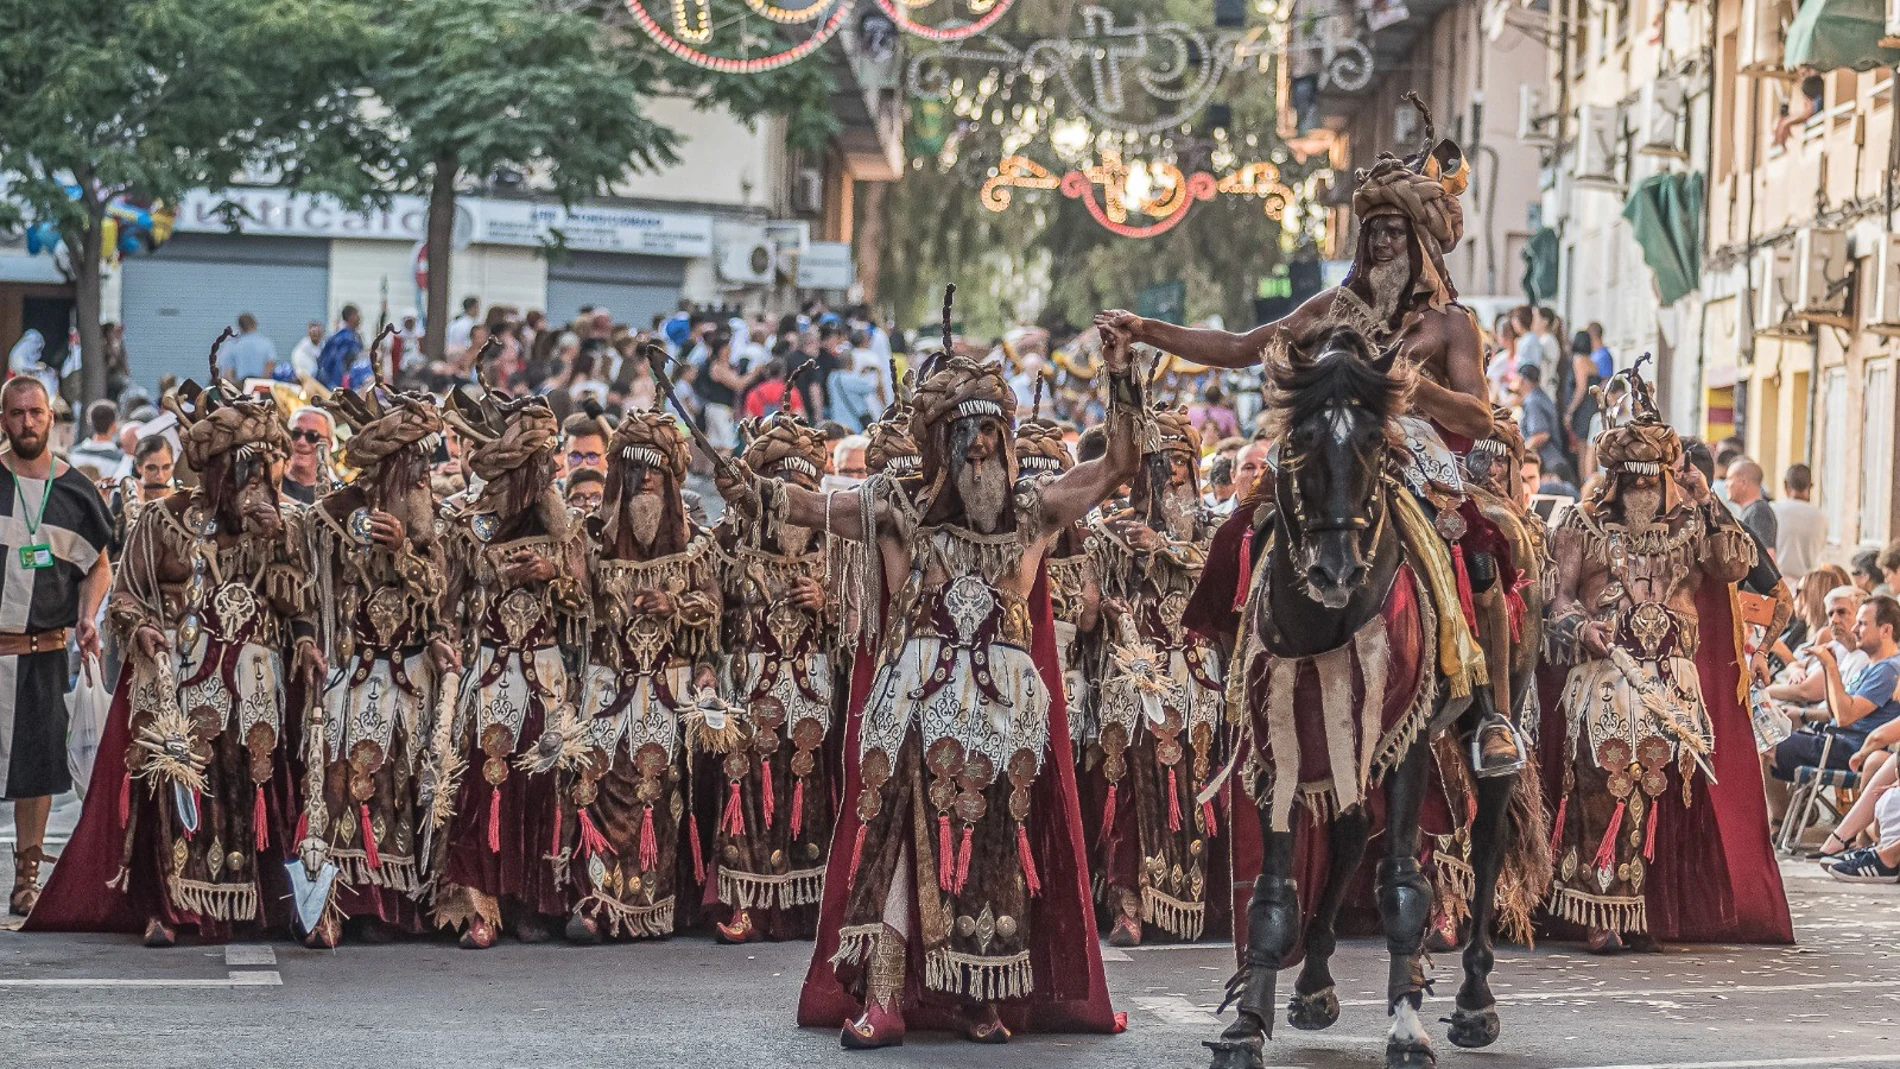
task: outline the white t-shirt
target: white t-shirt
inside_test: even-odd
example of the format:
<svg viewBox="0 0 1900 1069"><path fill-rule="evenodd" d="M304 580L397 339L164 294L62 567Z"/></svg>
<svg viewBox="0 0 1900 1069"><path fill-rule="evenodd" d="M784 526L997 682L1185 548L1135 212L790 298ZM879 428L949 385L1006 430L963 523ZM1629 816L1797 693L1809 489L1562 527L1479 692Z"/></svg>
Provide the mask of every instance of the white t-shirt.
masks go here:
<svg viewBox="0 0 1900 1069"><path fill-rule="evenodd" d="M867 348L851 349L851 369L857 373L874 373L879 384L880 396L880 409L890 404L895 398L891 361L888 356L880 357L874 350Z"/></svg>
<svg viewBox="0 0 1900 1069"><path fill-rule="evenodd" d="M453 319L448 326L445 336L446 348L460 350L467 349L471 342L472 330L477 322L472 316L460 315Z"/></svg>
<svg viewBox="0 0 1900 1069"><path fill-rule="evenodd" d="M1784 498L1770 502L1777 521L1776 562L1783 574L1791 580L1798 579L1816 566L1827 536L1827 521L1824 513L1809 501Z"/></svg>
<svg viewBox="0 0 1900 1069"><path fill-rule="evenodd" d="M311 341L307 335L298 341L291 351L290 358L294 372L299 378L310 378L315 376L321 349L320 343Z"/></svg>

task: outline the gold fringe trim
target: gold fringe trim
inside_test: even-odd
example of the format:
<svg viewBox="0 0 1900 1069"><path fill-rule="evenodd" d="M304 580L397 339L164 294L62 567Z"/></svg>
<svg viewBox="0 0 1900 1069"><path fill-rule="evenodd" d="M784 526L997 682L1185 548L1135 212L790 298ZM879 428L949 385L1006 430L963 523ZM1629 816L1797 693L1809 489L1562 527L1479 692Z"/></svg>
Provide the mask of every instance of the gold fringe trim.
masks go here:
<svg viewBox="0 0 1900 1069"><path fill-rule="evenodd" d="M718 895L721 902L738 909L761 907L787 909L819 902L823 895L825 868L797 870L780 875L760 875L721 867L718 876Z"/></svg>
<svg viewBox="0 0 1900 1069"><path fill-rule="evenodd" d="M1026 999L1034 990L1033 973L1028 950L1005 958L964 954L942 947L926 952L923 985L931 990L979 1002Z"/></svg>
<svg viewBox="0 0 1900 1069"><path fill-rule="evenodd" d="M248 921L256 919L258 912L258 892L254 882L238 885L216 884L190 880L174 875L167 878L167 891L172 905L180 911L192 913L207 919L227 921Z"/></svg>
<svg viewBox="0 0 1900 1069"><path fill-rule="evenodd" d="M1602 897L1567 888L1559 888L1553 895L1550 904L1551 912L1561 919L1592 929L1607 929L1619 932L1640 933L1647 931L1646 903L1642 897Z"/></svg>
<svg viewBox="0 0 1900 1069"><path fill-rule="evenodd" d="M884 927L881 920L873 923L845 927L840 930L838 950L829 958L829 964L833 967L861 965L868 960Z"/></svg>
<svg viewBox="0 0 1900 1069"><path fill-rule="evenodd" d="M437 895L433 912L435 924L440 928L457 930L477 919L485 921L498 932L502 929L502 919L498 899L469 887L452 885L444 887Z"/></svg>
<svg viewBox="0 0 1900 1069"><path fill-rule="evenodd" d="M1151 887L1141 889L1141 920L1154 924L1175 937L1189 941L1199 940L1204 928L1206 908L1205 903L1190 903L1167 895Z"/></svg>
<svg viewBox="0 0 1900 1069"><path fill-rule="evenodd" d="M422 883L419 863L413 858L380 854L380 867L373 868L368 865L365 853L360 850L331 848L327 856L338 865L338 882L353 886L367 886L393 890L407 894L415 891Z"/></svg>
<svg viewBox="0 0 1900 1069"><path fill-rule="evenodd" d="M607 922L607 934L632 938L652 938L672 935L675 923L675 898L670 896L651 906L641 907L629 906L595 891L583 899L577 908Z"/></svg>
<svg viewBox="0 0 1900 1069"><path fill-rule="evenodd" d="M1475 893L1475 872L1466 860L1456 856L1447 849L1443 841L1451 837L1445 836L1433 853L1432 877L1439 903L1454 923L1462 922L1470 916L1470 902Z"/></svg>

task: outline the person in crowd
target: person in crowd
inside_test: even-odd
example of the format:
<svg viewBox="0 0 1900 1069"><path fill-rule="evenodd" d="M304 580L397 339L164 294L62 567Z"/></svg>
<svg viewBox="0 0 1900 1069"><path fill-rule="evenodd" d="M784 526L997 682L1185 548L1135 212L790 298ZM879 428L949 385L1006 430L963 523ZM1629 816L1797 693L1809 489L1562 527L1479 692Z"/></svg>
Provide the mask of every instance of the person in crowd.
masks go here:
<svg viewBox="0 0 1900 1069"><path fill-rule="evenodd" d="M1738 438L1731 436L1718 441L1714 449L1714 473L1710 482L1711 488L1717 499L1729 505L1735 511L1728 495L1728 479L1731 466L1745 455L1745 444Z"/></svg>
<svg viewBox="0 0 1900 1069"><path fill-rule="evenodd" d="M1882 550L1874 548L1867 548L1856 551L1850 558L1849 573L1852 583L1864 593L1891 593L1891 590L1880 590L1885 584L1885 576L1880 564Z"/></svg>
<svg viewBox="0 0 1900 1069"><path fill-rule="evenodd" d="M1561 463L1567 464L1561 445L1564 428L1559 418L1555 403L1543 387L1543 372L1540 364L1520 362L1517 374L1518 396L1523 409L1520 425L1527 451L1538 455L1546 472L1552 471Z"/></svg>
<svg viewBox="0 0 1900 1069"><path fill-rule="evenodd" d="M1591 341L1587 332L1577 332L1571 340L1570 353L1570 375L1572 385L1565 403L1565 422L1572 451L1577 459L1579 472L1587 475L1595 472L1592 425L1597 412L1597 401L1592 391L1604 381L1590 355Z"/></svg>
<svg viewBox="0 0 1900 1069"><path fill-rule="evenodd" d="M857 367L855 351L851 356L852 364L832 371L827 379L827 396L831 404L830 419L848 433L862 433L886 407L882 395L882 385L875 366L875 358L866 349L865 354L871 363L862 370Z"/></svg>
<svg viewBox="0 0 1900 1069"><path fill-rule="evenodd" d="M1875 593L1894 596L1896 591L1900 591L1900 540L1889 541L1881 550L1877 561L1881 576L1881 583L1875 588Z"/></svg>
<svg viewBox="0 0 1900 1069"><path fill-rule="evenodd" d="M362 318L360 310L353 304L347 304L341 309L338 328L324 343L318 359L316 380L326 388L336 389L347 384L354 386L361 383L348 383L349 379L356 377L355 367L365 347L360 332Z"/></svg>
<svg viewBox="0 0 1900 1069"><path fill-rule="evenodd" d="M600 417L584 412L575 412L567 417L562 424L563 445L561 449L563 461L562 473L564 478L570 478L579 470L592 470L604 473L607 469L607 444L609 431Z"/></svg>
<svg viewBox="0 0 1900 1069"><path fill-rule="evenodd" d="M221 373L241 384L251 379L273 378L278 358L275 343L260 331L257 319L252 313L244 312L237 317L238 334L219 348L217 362Z"/></svg>
<svg viewBox="0 0 1900 1069"><path fill-rule="evenodd" d="M1800 648L1784 680L1769 684L1763 693L1768 700L1784 704L1796 727L1827 722L1825 673L1821 671L1814 648L1827 647L1832 653L1841 678L1851 687L1870 662L1869 654L1859 649L1854 626L1860 606L1867 597L1852 586L1823 587L1831 577L1825 570L1810 573L1816 589L1823 589L1820 599L1822 607L1818 620L1806 596L1808 581L1803 582L1803 597L1797 599L1797 614L1813 639Z"/></svg>
<svg viewBox="0 0 1900 1069"><path fill-rule="evenodd" d="M580 468L571 471L566 478L564 499L569 509L583 516L593 515L599 508L605 493L605 477L601 470L590 468Z"/></svg>
<svg viewBox="0 0 1900 1069"><path fill-rule="evenodd" d="M1537 494L1577 499L1581 496L1568 460L1560 458L1540 475Z"/></svg>
<svg viewBox="0 0 1900 1069"><path fill-rule="evenodd" d="M127 457L118 445L119 423L119 410L117 404L110 400L101 399L88 406L86 412L87 425L91 435L70 449L69 459L74 465L89 464L98 470L103 478L118 477L127 466Z"/></svg>
<svg viewBox="0 0 1900 1069"><path fill-rule="evenodd" d="M444 336L445 347L448 351L459 352L469 349L473 343L473 331L479 322L480 301L475 295L463 298L460 314L450 321Z"/></svg>
<svg viewBox="0 0 1900 1069"><path fill-rule="evenodd" d="M316 377L325 338L323 325L320 321L312 320L307 325L306 332L293 348L290 357L291 370L297 380L310 379Z"/></svg>
<svg viewBox="0 0 1900 1069"><path fill-rule="evenodd" d="M10 758L0 769L0 799L11 801L15 823L14 876L9 912L25 917L39 899L39 871L46 858L44 840L53 796L73 789L67 757L68 634L75 638L83 661L98 673L102 650L96 621L112 580L108 550L113 528L97 490L69 464L58 461L48 447L53 424L52 399L37 378L19 376L0 387L0 420L9 452L0 462L9 477L0 490L0 559L6 560L6 605L0 612L0 675L7 683L0 695L0 747Z"/></svg>
<svg viewBox="0 0 1900 1069"><path fill-rule="evenodd" d="M169 497L174 488L173 472L176 455L168 439L158 433L141 438L136 444L133 456L134 471L138 480L139 504L144 505Z"/></svg>
<svg viewBox="0 0 1900 1069"><path fill-rule="evenodd" d="M850 481L852 486L870 475L867 467L866 452L870 444L870 438L862 433L849 435L832 444L830 478Z"/></svg>
<svg viewBox="0 0 1900 1069"><path fill-rule="evenodd" d="M1774 543L1776 562L1785 574L1803 574L1816 566L1827 537L1827 520L1821 510L1811 502L1812 472L1808 465L1796 462L1786 469L1783 480L1783 497L1770 503L1775 520L1776 538Z"/></svg>
<svg viewBox="0 0 1900 1069"><path fill-rule="evenodd" d="M1792 661L1795 655L1829 623L1826 598L1830 592L1840 588L1851 589L1845 570L1834 565L1813 569L1801 576L1796 585L1793 615L1778 641L1786 650L1776 652L1783 662Z"/></svg>
<svg viewBox="0 0 1900 1069"><path fill-rule="evenodd" d="M1200 401L1189 407L1189 420L1204 441L1214 441L1239 435L1239 423L1233 408L1229 405L1219 382L1213 381L1208 384L1202 392Z"/></svg>
<svg viewBox="0 0 1900 1069"><path fill-rule="evenodd" d="M313 504L317 498L332 488L330 460L334 439L334 423L329 413L320 408L310 406L298 410L289 420L289 455L282 478L281 491L285 498L303 504Z"/></svg>
<svg viewBox="0 0 1900 1069"><path fill-rule="evenodd" d="M1202 499L1202 504L1210 516L1227 516L1237 506L1233 458L1216 454L1208 459L1206 480L1208 488Z"/></svg>
<svg viewBox="0 0 1900 1069"><path fill-rule="evenodd" d="M1853 629L1856 643L1871 662L1848 684L1832 646L1818 643L1812 649L1825 678L1826 718L1815 731L1799 731L1775 745L1768 765L1774 779L1792 783L1798 768L1808 765L1843 770L1871 732L1900 716L1900 701L1894 693L1900 685L1900 646L1894 639L1900 631L1900 603L1885 595L1876 595L1861 603Z"/></svg>
<svg viewBox="0 0 1900 1069"><path fill-rule="evenodd" d="M1613 354L1605 342L1604 328L1600 322L1591 321L1585 328L1591 343L1591 358L1596 367L1596 375L1604 382L1610 381L1616 370Z"/></svg>
<svg viewBox="0 0 1900 1069"><path fill-rule="evenodd" d="M1746 528L1765 546L1772 548L1778 545L1778 524L1776 512L1765 496L1763 487L1764 473L1760 465L1748 457L1739 457L1732 462L1728 470L1728 503Z"/></svg>
<svg viewBox="0 0 1900 1069"><path fill-rule="evenodd" d="M1498 316L1493 332L1494 347L1485 370L1490 398L1494 404L1505 407L1513 406L1517 401L1514 385L1517 367L1515 353L1519 335L1510 315Z"/></svg>
<svg viewBox="0 0 1900 1069"><path fill-rule="evenodd" d="M107 321L102 324L103 347L106 359L107 395L114 397L120 396L131 382L128 358L125 345L123 324Z"/></svg>
<svg viewBox="0 0 1900 1069"><path fill-rule="evenodd" d="M788 407L794 412L804 414L808 411L805 407L804 392L790 387L787 381L788 368L782 360L774 358L761 368L745 392L743 411L746 416L753 419L762 419L775 413L783 407ZM714 446L719 447L721 442L713 437Z"/></svg>
<svg viewBox="0 0 1900 1069"><path fill-rule="evenodd" d="M701 423L715 448L729 451L737 446L735 415L749 405L748 391L767 376L773 362L749 372L741 371L733 359L730 333L719 329L708 336L708 351L703 362L696 367L694 389L701 403ZM775 373L781 380L784 374L782 364Z"/></svg>

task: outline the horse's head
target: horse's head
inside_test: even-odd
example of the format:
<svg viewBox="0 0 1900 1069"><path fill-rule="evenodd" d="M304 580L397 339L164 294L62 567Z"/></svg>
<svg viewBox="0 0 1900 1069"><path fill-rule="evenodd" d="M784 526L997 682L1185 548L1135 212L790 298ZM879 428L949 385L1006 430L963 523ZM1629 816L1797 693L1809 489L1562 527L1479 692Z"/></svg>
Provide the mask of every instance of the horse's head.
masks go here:
<svg viewBox="0 0 1900 1069"><path fill-rule="evenodd" d="M1271 367L1271 405L1284 432L1275 494L1295 574L1304 579L1308 596L1330 609L1342 609L1369 576L1386 509L1381 490L1388 440L1389 419L1401 412L1409 380L1404 373L1394 374L1396 350L1378 354L1358 331L1341 326L1308 336L1289 348L1286 361Z"/></svg>

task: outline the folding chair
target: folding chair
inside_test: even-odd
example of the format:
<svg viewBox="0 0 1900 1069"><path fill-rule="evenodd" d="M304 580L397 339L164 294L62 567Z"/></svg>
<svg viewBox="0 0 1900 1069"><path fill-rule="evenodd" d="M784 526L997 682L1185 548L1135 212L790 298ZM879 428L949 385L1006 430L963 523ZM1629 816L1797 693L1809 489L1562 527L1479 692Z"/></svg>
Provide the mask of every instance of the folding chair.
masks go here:
<svg viewBox="0 0 1900 1069"><path fill-rule="evenodd" d="M1860 772L1825 767L1836 737L1827 732L1818 765L1797 767L1793 780L1793 789L1776 846L1782 854L1793 855L1805 831L1817 821L1816 807L1824 809L1838 821L1841 815L1840 810L1823 796L1822 792L1827 789L1842 790L1858 789L1861 779Z"/></svg>

